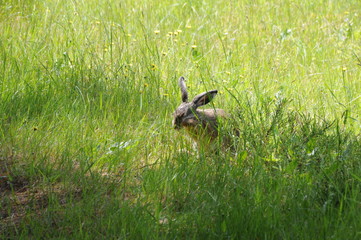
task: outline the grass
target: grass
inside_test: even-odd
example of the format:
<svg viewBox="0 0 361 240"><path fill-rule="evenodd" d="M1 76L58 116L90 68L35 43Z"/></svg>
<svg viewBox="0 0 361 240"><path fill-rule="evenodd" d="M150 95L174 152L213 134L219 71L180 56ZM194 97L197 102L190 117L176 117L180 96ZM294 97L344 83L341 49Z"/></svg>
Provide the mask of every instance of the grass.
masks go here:
<svg viewBox="0 0 361 240"><path fill-rule="evenodd" d="M27 238L116 239L360 239L361 211L360 85L361 69L359 65L361 33L358 1L230 1L91 1L12 1L0 2L0 205L0 238L9 239ZM210 89L218 89L220 93L213 102L214 106L226 109L233 117L221 125L222 134L228 135L233 128L239 128L240 137L232 137L234 150L209 153L206 149L194 150L192 141L171 127L172 113L181 101L177 80L182 75L186 77L191 96Z"/></svg>

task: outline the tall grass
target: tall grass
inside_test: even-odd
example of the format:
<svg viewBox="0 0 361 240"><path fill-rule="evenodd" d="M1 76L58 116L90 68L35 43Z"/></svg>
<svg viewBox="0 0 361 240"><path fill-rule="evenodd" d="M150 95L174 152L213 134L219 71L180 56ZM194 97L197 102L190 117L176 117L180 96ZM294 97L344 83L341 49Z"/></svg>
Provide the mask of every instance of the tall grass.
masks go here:
<svg viewBox="0 0 361 240"><path fill-rule="evenodd" d="M359 62L361 33L358 1L145 1L11 1L0 2L0 191L0 238L86 238L173 239L359 239L361 234L360 193L361 159L360 137L360 71ZM235 127L241 135L233 138L233 150L209 153L206 149L196 150L190 140L171 126L172 113L181 100L177 80L180 75L185 76L191 95L210 89L218 89L220 93L212 104L228 111L233 116L222 124L222 134L231 134Z"/></svg>

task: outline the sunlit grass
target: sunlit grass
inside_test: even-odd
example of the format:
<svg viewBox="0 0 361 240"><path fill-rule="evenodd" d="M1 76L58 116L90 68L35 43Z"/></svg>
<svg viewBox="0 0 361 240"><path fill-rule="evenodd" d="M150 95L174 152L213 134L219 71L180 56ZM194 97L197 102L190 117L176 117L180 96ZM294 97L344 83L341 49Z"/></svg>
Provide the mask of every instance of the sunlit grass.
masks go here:
<svg viewBox="0 0 361 240"><path fill-rule="evenodd" d="M322 1L233 1L143 1L7 1L0 3L0 204L0 238L75 238L223 239L360 239L360 174L360 73L361 39L359 1ZM181 101L177 78L185 76L190 95L217 88L219 93L212 103L214 107L226 109L233 116L220 127L221 133L227 135L238 129L241 137L230 137L234 144L229 152L222 149L211 153L204 149L197 149L185 133L172 130L172 113Z"/></svg>

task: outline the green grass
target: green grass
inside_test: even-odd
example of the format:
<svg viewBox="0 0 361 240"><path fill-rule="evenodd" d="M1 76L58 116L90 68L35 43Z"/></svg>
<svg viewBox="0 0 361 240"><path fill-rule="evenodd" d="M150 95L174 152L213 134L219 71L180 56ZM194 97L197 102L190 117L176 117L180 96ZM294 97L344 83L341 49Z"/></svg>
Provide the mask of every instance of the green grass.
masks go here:
<svg viewBox="0 0 361 240"><path fill-rule="evenodd" d="M9 239L47 238L73 239L359 239L361 235L361 141L360 137L361 87L361 68L357 65L361 56L360 1L355 1L146 1L13 1L0 1L0 238ZM180 92L176 80L185 75L192 96L209 89L216 89L220 91L212 106L226 109L233 117L221 123L222 134L229 134L232 128L239 128L240 137L232 137L233 151L210 152L205 149L196 150L184 133L175 131L171 125L172 113L180 102Z"/></svg>

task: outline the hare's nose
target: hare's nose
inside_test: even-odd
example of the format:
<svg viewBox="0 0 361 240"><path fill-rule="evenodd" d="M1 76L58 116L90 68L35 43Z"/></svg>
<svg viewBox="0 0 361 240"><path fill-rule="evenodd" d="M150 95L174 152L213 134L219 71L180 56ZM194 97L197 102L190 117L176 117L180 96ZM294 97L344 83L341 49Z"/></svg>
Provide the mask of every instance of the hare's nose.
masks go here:
<svg viewBox="0 0 361 240"><path fill-rule="evenodd" d="M180 125L176 124L174 124L174 129L176 130L178 130L182 127Z"/></svg>

